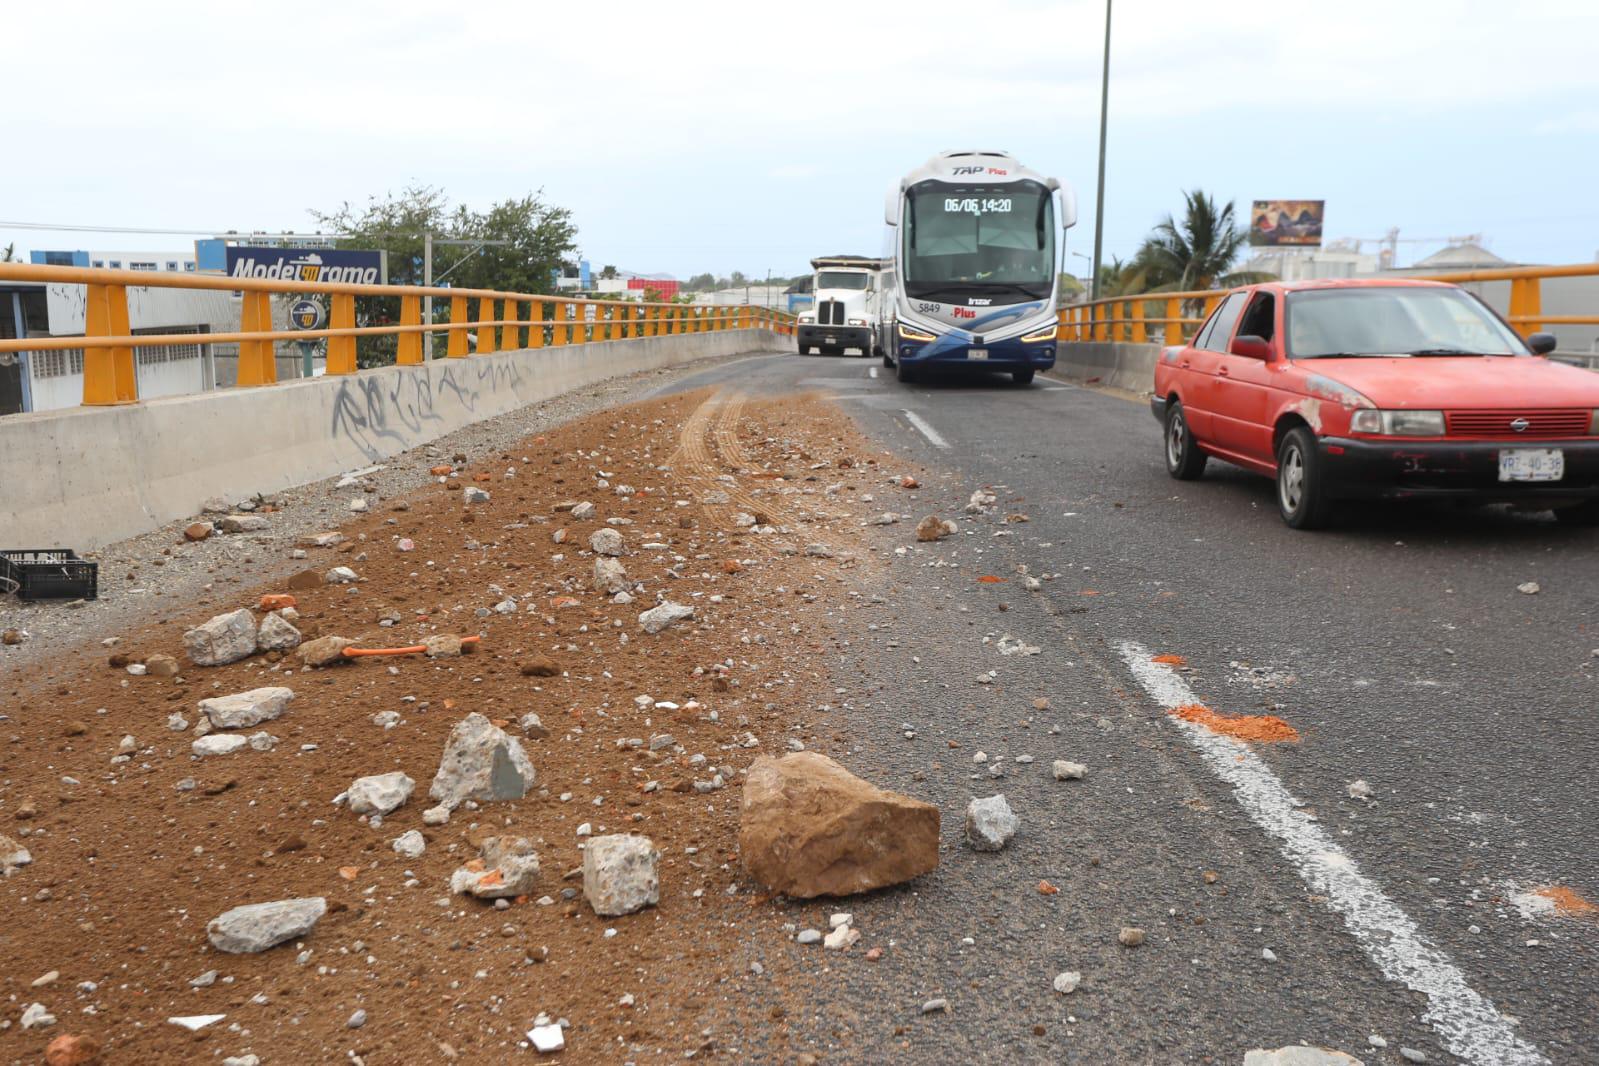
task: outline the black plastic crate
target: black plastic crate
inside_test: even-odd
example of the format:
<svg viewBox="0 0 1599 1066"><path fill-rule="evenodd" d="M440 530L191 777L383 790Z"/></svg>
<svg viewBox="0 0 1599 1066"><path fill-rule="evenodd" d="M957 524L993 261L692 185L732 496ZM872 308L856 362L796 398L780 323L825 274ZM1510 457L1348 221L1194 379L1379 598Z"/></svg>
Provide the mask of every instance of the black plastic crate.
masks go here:
<svg viewBox="0 0 1599 1066"><path fill-rule="evenodd" d="M81 559L70 549L0 549L0 592L13 591L20 599L67 598L97 599L98 563Z"/></svg>

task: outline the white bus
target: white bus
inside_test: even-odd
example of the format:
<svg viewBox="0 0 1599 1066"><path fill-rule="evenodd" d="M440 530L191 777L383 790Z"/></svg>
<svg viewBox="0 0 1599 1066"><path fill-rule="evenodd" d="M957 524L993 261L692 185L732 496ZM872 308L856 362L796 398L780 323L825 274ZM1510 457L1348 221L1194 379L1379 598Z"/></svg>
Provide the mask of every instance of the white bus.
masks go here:
<svg viewBox="0 0 1599 1066"><path fill-rule="evenodd" d="M1056 179L1030 171L1005 152L951 151L941 153L890 187L885 208L886 234L882 273L883 305L880 333L884 363L904 382L927 370L960 366L1008 371L1019 386L1029 384L1037 371L1053 367L1056 350L1056 310L1064 230L1076 223L1076 202L1073 190Z"/></svg>

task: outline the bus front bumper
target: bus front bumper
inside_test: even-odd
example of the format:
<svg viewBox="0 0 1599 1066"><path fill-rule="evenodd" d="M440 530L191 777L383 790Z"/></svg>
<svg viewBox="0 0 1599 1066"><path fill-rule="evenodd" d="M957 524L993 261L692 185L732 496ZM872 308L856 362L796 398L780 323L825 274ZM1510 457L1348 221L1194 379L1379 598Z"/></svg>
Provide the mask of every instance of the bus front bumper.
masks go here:
<svg viewBox="0 0 1599 1066"><path fill-rule="evenodd" d="M980 345L955 342L945 337L932 342L917 342L899 338L896 347L895 358L908 366L936 368L966 367L977 370L1011 371L1029 369L1044 372L1055 364L1056 344L1052 342L1024 343L1018 339L986 342Z"/></svg>

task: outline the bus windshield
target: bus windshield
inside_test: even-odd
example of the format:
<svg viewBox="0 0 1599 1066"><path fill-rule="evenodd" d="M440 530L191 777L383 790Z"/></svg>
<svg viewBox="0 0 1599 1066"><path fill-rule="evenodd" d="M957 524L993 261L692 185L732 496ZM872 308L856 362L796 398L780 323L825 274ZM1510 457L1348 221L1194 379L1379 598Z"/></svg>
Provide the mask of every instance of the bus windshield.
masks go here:
<svg viewBox="0 0 1599 1066"><path fill-rule="evenodd" d="M1046 187L1034 181L969 185L927 180L908 191L904 224L903 275L907 297L960 303L972 296L987 296L1000 303L1045 298L1052 292L1056 274L1053 197Z"/></svg>

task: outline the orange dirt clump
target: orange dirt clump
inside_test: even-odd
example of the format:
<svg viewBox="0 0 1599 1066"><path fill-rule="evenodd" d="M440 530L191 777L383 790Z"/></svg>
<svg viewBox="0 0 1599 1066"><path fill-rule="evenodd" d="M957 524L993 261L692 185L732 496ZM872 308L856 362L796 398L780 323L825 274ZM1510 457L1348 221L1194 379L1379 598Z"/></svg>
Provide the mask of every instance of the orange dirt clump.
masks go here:
<svg viewBox="0 0 1599 1066"><path fill-rule="evenodd" d="M1037 890L1040 894L1049 895L1055 895L1061 890L1046 880L1040 880L1037 886Z"/></svg>
<svg viewBox="0 0 1599 1066"><path fill-rule="evenodd" d="M1566 916L1590 916L1599 915L1599 906L1581 896L1573 890L1564 886L1554 885L1541 887L1535 890L1536 894L1552 901L1557 911Z"/></svg>
<svg viewBox="0 0 1599 1066"><path fill-rule="evenodd" d="M990 575L982 575L977 579L979 583L991 584L994 583L1004 583L1007 579L1001 577Z"/></svg>
<svg viewBox="0 0 1599 1066"><path fill-rule="evenodd" d="M1183 666L1187 665L1187 661L1185 657L1177 654L1164 654L1155 656L1152 661L1156 663L1172 666Z"/></svg>
<svg viewBox="0 0 1599 1066"><path fill-rule="evenodd" d="M1301 738L1296 730L1280 717L1267 715L1228 717L1200 704L1191 704L1176 708L1170 712L1173 716L1204 726L1214 732L1242 740L1266 743L1285 742L1296 742Z"/></svg>

